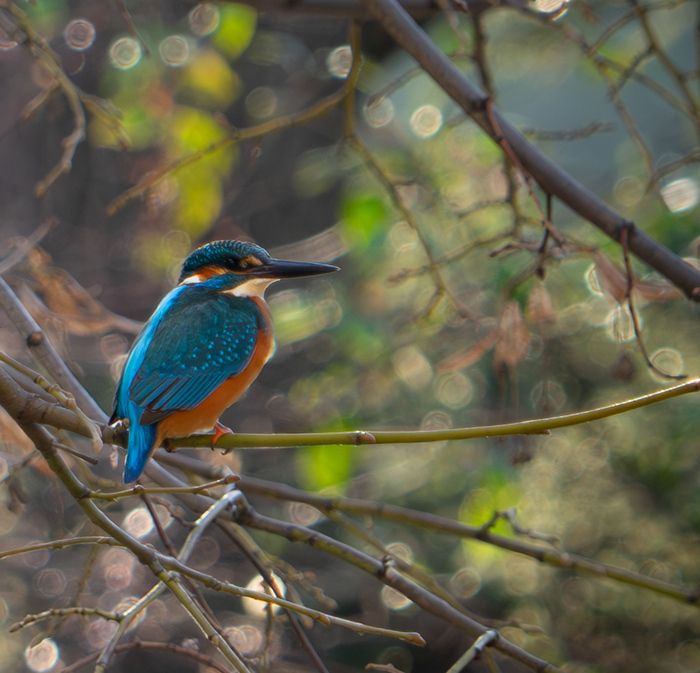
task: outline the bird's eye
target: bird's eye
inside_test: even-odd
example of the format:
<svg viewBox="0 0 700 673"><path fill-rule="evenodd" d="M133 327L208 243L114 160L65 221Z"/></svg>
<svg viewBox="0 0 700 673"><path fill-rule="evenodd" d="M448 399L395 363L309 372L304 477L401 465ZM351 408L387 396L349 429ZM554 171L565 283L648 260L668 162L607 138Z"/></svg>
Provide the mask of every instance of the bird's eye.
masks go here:
<svg viewBox="0 0 700 673"><path fill-rule="evenodd" d="M260 266L264 263L254 255L250 255L243 258L238 261L238 268L241 270L245 270L254 267Z"/></svg>

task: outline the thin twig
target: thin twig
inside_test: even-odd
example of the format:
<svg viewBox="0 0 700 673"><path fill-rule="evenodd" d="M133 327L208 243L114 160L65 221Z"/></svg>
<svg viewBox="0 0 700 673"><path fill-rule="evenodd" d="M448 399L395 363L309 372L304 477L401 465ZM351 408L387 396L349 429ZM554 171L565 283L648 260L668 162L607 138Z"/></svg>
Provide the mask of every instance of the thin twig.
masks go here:
<svg viewBox="0 0 700 673"><path fill-rule="evenodd" d="M140 44L144 55L150 56L150 50L147 44L138 30L126 4L125 0L114 0L118 10L125 24L130 35L136 39Z"/></svg>
<svg viewBox="0 0 700 673"><path fill-rule="evenodd" d="M22 620L13 624L8 628L11 633L16 632L28 626L44 620L56 618L62 618L76 615L90 617L95 616L107 620L120 622L121 616L117 613L96 608L79 606L65 608L53 608L39 613L26 615Z"/></svg>
<svg viewBox="0 0 700 673"><path fill-rule="evenodd" d="M633 327L636 341L640 351L648 367L657 374L664 378L674 380L682 380L687 378L687 375L683 373L675 375L664 371L657 367L649 356L643 337L633 298L634 282L634 276L628 252L628 245L627 232L623 231L621 239L627 282L625 297Z"/></svg>
<svg viewBox="0 0 700 673"><path fill-rule="evenodd" d="M115 649L115 654L119 654L136 650L159 651L166 652L181 658L188 658L204 666L206 670L211 669L220 673L230 673L230 668L225 668L210 657L197 651L197 650L172 643L155 642L136 639L128 643L119 644ZM95 652L80 659L75 661L71 664L60 669L55 673L73 673L79 670L88 664L96 661L99 656L99 652Z"/></svg>
<svg viewBox="0 0 700 673"><path fill-rule="evenodd" d="M165 179L186 167L231 145L245 141L260 138L281 130L308 123L328 113L340 105L354 88L359 73L360 57L354 56L352 69L341 87L335 92L304 110L267 121L255 126L231 130L226 136L204 148L183 156L144 177L138 184L124 192L109 203L106 208L107 215L114 215L131 201L142 196Z"/></svg>
<svg viewBox="0 0 700 673"><path fill-rule="evenodd" d="M36 186L35 191L38 197L43 197L54 182L62 175L69 171L78 146L84 139L86 134L86 121L85 114L78 89L70 80L64 71L59 61L58 57L45 40L33 27L27 15L15 3L10 3L7 9L15 19L18 26L26 36L26 41L35 59L44 66L55 80L62 91L72 112L74 127L70 134L62 140L63 151L59 160L46 176Z"/></svg>
<svg viewBox="0 0 700 673"><path fill-rule="evenodd" d="M250 561L273 593L279 598L283 598L283 593L269 568L271 564L262 550L245 530L232 522L217 522L219 527L224 533ZM293 629L303 648L309 657L312 663L320 673L330 673L305 632L297 616L292 610L284 609Z"/></svg>
<svg viewBox="0 0 700 673"><path fill-rule="evenodd" d="M564 551L532 544L510 537L496 535L483 526L471 526L444 517L384 503L343 497L325 497L303 491L289 486L245 476L239 485L243 491L289 501L305 503L324 512L335 510L351 514L376 517L433 531L442 534L454 535L463 538L475 540L526 556L545 564L586 574L609 578L622 583L646 589L684 603L698 605L700 594L698 590L690 590L625 569L592 560Z"/></svg>
<svg viewBox="0 0 700 673"><path fill-rule="evenodd" d="M396 0L363 0L364 5L403 49L413 56L425 70L441 87L479 126L493 137L495 128L484 115L487 97L464 76L437 47L405 11ZM539 184L545 192L551 193L614 240L619 240L621 228L629 223L571 175L564 171L524 138L501 113L493 108L493 115L509 145L525 169ZM700 272L636 227L629 239L630 251L665 276L693 300L700 301Z"/></svg>
<svg viewBox="0 0 700 673"><path fill-rule="evenodd" d="M629 0L629 3L635 12L645 36L650 50L656 57L676 83L689 108L692 110L696 120L696 125L700 123L697 103L691 92L687 82L683 75L675 65L662 45L649 19L648 12L648 8L637 0Z"/></svg>
<svg viewBox="0 0 700 673"><path fill-rule="evenodd" d="M415 233L423 251L428 260L428 266L439 297L446 296L459 315L466 319L473 319L471 312L457 297L446 281L442 270L436 262L428 240L418 223L412 212L406 205L400 194L396 184L378 162L365 143L355 135L346 138L347 144L353 149L362 160L368 169L372 172L389 196L394 207Z"/></svg>
<svg viewBox="0 0 700 673"><path fill-rule="evenodd" d="M57 223L56 218L50 217L45 220L28 236L22 239L14 245L14 249L8 255L4 257L0 263L0 275L7 273L25 258L51 230Z"/></svg>
<svg viewBox="0 0 700 673"><path fill-rule="evenodd" d="M140 484L130 488L118 491L111 492L91 491L87 497L95 499L114 501L124 498L129 497L148 495L182 494L185 493L203 493L211 489L219 486L232 484L239 480L239 475L231 474L210 482L196 485L178 488L160 487L154 486L146 487Z"/></svg>
<svg viewBox="0 0 700 673"><path fill-rule="evenodd" d="M114 653L116 646L128 629L133 620L151 604L166 588L166 582L158 583L123 613L120 618L119 625L98 658L95 668L95 673L104 673ZM229 490L210 507L205 513L200 516L189 533L178 556L178 561L186 562L194 549L196 543L208 526L215 520L219 513L229 506L241 496L237 490ZM220 650L228 660L239 672L248 672L247 668L240 657L234 652L226 641L220 638L223 646Z"/></svg>
<svg viewBox="0 0 700 673"><path fill-rule="evenodd" d="M53 379L63 390L71 393L79 406L87 415L96 420L102 422L106 422L107 416L73 374L47 338L41 328L24 307L17 296L4 279L0 277L0 306L6 313L38 362L43 366Z"/></svg>
<svg viewBox="0 0 700 673"><path fill-rule="evenodd" d="M499 633L494 630L490 630L477 638L471 647L448 669L446 673L461 673L471 662L479 657L486 647L498 639Z"/></svg>
<svg viewBox="0 0 700 673"><path fill-rule="evenodd" d="M15 547L4 551L0 551L0 560L11 557L28 553L45 550L61 550L72 546L85 545L95 545L122 546L115 540L106 536L82 536L55 540L41 543L35 543L19 547Z"/></svg>

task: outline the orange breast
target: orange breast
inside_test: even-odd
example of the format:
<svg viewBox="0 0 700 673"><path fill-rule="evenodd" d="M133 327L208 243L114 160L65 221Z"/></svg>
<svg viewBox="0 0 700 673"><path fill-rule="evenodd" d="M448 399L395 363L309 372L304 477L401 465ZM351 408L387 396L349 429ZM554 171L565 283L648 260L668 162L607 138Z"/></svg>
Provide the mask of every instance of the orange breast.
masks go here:
<svg viewBox="0 0 700 673"><path fill-rule="evenodd" d="M274 352L274 339L272 333L269 311L263 300L256 297L251 299L257 303L263 315L263 328L259 333L258 340L250 361L243 371L227 380L197 406L190 410L174 412L159 423L155 443L156 448L162 443L163 439L187 436L194 433L208 431L212 429L222 413L242 396L257 377L262 368Z"/></svg>

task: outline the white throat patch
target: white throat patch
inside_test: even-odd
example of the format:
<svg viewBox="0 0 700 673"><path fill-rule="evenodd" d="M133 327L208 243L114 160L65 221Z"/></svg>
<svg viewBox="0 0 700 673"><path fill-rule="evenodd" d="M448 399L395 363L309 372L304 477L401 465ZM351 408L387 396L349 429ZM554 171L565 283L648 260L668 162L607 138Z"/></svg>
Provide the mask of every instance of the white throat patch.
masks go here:
<svg viewBox="0 0 700 673"><path fill-rule="evenodd" d="M258 297L263 298L266 288L278 279L264 278L251 278L238 285L230 290L226 290L225 293L240 297Z"/></svg>

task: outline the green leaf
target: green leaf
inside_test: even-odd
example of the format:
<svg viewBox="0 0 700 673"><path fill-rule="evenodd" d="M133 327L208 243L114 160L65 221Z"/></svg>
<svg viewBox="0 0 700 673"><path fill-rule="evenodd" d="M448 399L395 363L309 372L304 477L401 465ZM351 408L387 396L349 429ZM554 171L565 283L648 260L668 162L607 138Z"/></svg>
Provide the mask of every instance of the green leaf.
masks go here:
<svg viewBox="0 0 700 673"><path fill-rule="evenodd" d="M343 201L341 208L341 213L344 236L351 247L363 249L368 247L382 230L387 218L387 209L382 199L372 194L354 194Z"/></svg>
<svg viewBox="0 0 700 673"><path fill-rule="evenodd" d="M237 58L249 45L255 33L257 14L252 8L242 5L225 3L219 5L220 21L219 26L213 37L213 42L218 49L232 59Z"/></svg>
<svg viewBox="0 0 700 673"><path fill-rule="evenodd" d="M333 487L337 491L342 492L346 483L351 475L354 462L355 447L349 446L311 446L301 448L298 452L296 459L296 466L298 478L303 488L316 491Z"/></svg>

